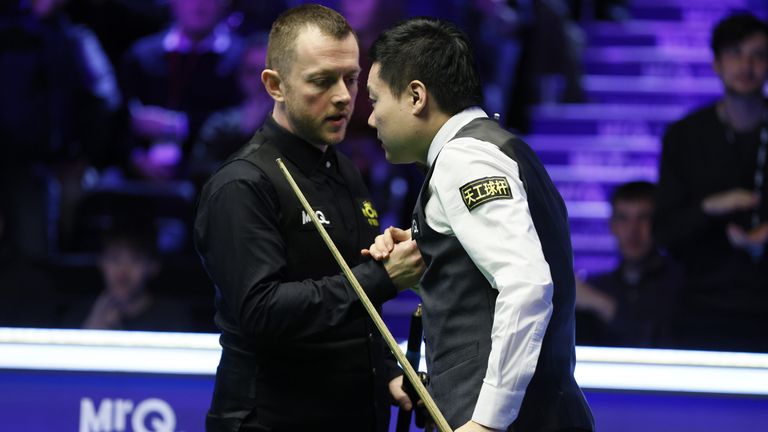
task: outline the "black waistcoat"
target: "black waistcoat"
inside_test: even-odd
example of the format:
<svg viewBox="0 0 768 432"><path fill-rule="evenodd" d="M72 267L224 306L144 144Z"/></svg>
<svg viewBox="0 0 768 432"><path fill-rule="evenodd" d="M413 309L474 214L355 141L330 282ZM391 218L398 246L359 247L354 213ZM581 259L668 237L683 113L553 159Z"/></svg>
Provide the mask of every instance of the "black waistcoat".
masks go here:
<svg viewBox="0 0 768 432"><path fill-rule="evenodd" d="M430 196L428 187L436 161L426 177L414 211L412 231L427 267L421 281L427 360L430 376L430 390L437 404L453 428L459 427L471 418L485 374L490 351L494 309L497 293L474 264L456 237L442 234L432 230L426 222L425 209ZM526 188L531 215L554 281L553 313L546 331L535 373L526 391L519 415L513 425L515 432L559 430L568 427L592 429L594 423L589 407L573 377L575 361L574 334L574 281L567 214L563 201L537 157L527 145L489 119L476 119L460 130L455 137L471 137L494 144L517 163L522 181Z"/></svg>

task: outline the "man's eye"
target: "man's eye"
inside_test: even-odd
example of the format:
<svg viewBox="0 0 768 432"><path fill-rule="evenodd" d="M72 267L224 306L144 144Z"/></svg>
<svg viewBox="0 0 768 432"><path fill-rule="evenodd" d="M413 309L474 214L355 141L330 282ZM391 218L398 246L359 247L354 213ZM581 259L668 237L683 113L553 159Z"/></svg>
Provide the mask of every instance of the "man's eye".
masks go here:
<svg viewBox="0 0 768 432"><path fill-rule="evenodd" d="M332 80L328 78L317 78L319 79L315 79L311 80L311 83L319 87L328 87L332 84Z"/></svg>

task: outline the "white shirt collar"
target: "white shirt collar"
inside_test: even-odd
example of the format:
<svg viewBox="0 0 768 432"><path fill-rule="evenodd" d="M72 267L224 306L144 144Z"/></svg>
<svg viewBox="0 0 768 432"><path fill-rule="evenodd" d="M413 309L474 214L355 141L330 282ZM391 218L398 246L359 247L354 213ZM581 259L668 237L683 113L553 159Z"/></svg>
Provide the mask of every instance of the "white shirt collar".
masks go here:
<svg viewBox="0 0 768 432"><path fill-rule="evenodd" d="M192 52L203 53L208 52L221 53L227 50L231 43L231 35L229 29L225 24L221 23L215 27L213 31L205 38L196 44L182 33L178 26L173 26L166 34L163 40L163 46L166 52L178 52L185 53Z"/></svg>
<svg viewBox="0 0 768 432"><path fill-rule="evenodd" d="M487 114L480 107L474 106L466 109L452 116L438 131L431 143L428 152L427 164L431 167L445 144L453 138L459 130L475 119L480 118L488 118Z"/></svg>

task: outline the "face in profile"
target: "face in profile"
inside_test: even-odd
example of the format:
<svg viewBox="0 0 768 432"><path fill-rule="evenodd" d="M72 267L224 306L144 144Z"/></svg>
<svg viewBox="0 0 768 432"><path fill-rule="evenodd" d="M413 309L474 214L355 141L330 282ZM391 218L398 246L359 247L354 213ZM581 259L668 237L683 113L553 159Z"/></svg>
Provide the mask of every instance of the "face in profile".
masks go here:
<svg viewBox="0 0 768 432"><path fill-rule="evenodd" d="M409 144L409 135L414 128L409 126L410 117L410 111L403 97L397 98L392 92L389 87L380 77L380 67L379 63L374 63L370 71L368 79L368 89L372 110L368 120L369 125L377 130L377 137L381 141L387 160L392 163L408 163L413 162L417 159L412 154L413 146Z"/></svg>
<svg viewBox="0 0 768 432"><path fill-rule="evenodd" d="M646 257L651 253L654 246L652 235L652 221L654 209L653 201L646 200L620 200L615 203L610 223L611 230L617 241L622 258L627 261L637 261Z"/></svg>
<svg viewBox="0 0 768 432"><path fill-rule="evenodd" d="M156 275L158 271L158 265L150 255L128 244L117 242L106 247L100 258L99 265L108 291L117 298L123 300L128 300L141 293L145 289L147 281Z"/></svg>
<svg viewBox="0 0 768 432"><path fill-rule="evenodd" d="M738 95L757 95L761 94L763 86L768 78L768 37L761 33L757 33L732 46L724 47L720 52L714 63L714 67L728 92Z"/></svg>
<svg viewBox="0 0 768 432"><path fill-rule="evenodd" d="M343 140L352 114L358 89L359 63L359 51L356 38L351 33L341 40L325 35L315 27L308 27L301 31L295 42L295 50L288 74L278 71L281 78L280 86L290 131L314 145L335 145Z"/></svg>

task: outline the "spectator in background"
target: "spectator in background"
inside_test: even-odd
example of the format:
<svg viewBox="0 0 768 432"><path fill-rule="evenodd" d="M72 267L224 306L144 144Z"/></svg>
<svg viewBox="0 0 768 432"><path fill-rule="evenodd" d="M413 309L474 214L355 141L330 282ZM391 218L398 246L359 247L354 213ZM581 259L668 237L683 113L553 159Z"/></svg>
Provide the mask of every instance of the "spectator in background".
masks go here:
<svg viewBox="0 0 768 432"><path fill-rule="evenodd" d="M159 31L165 27L169 21L168 0L78 0L68 2L66 8L67 13L74 21L83 23L92 29L103 45L104 49L112 64L119 64L124 54L137 39Z"/></svg>
<svg viewBox="0 0 768 432"><path fill-rule="evenodd" d="M57 231L68 232L76 202L79 198L81 179L87 166L99 160L107 150L112 122L120 104L120 97L112 68L97 39L87 27L73 24L62 11L66 0L4 2L0 9L0 65L0 155L0 199L6 203L8 221L15 229L8 233L20 252L29 256L44 258L57 247Z"/></svg>
<svg viewBox="0 0 768 432"><path fill-rule="evenodd" d="M585 37L582 29L571 20L569 5L563 0L543 0L539 1L516 1L521 21L520 39L522 44L520 56L514 72L511 94L507 101L505 124L523 133L529 133L530 121L529 109L532 105L563 102L571 103L584 101L581 61Z"/></svg>
<svg viewBox="0 0 768 432"><path fill-rule="evenodd" d="M593 335L587 343L593 344L640 347L657 347L667 344L669 319L676 305L676 294L683 282L682 272L670 259L660 254L652 236L652 222L655 204L656 185L639 180L618 186L611 197L612 213L610 220L611 231L616 239L620 256L619 266L611 272L597 275L586 282L577 280L576 303L578 310L596 315L603 325L597 327L597 334ZM578 321L577 328L582 325Z"/></svg>
<svg viewBox="0 0 768 432"><path fill-rule="evenodd" d="M265 68L268 34L254 35L247 40L238 71L238 82L244 99L239 105L212 114L205 122L201 128L198 139L191 151L189 167L190 175L193 179L206 180L224 160L237 149L247 143L269 113L273 105L272 100L265 90L261 81L261 73Z"/></svg>
<svg viewBox="0 0 768 432"><path fill-rule="evenodd" d="M182 331L190 329L190 321L187 310L176 300L166 299L152 292L150 286L160 271L161 263L155 251L155 238L148 230L135 226L115 228L104 236L103 248L98 259L98 267L103 279L104 287L97 297L75 307L70 315L86 329L132 330L159 331Z"/></svg>
<svg viewBox="0 0 768 432"><path fill-rule="evenodd" d="M228 8L227 0L170 0L174 20L169 29L137 41L126 55L121 71L121 83L127 100L131 127L133 134L129 147L132 166L141 177L155 180L173 178L182 173L183 164L191 144L195 142L200 126L212 112L237 104L241 98L237 86L236 74L242 51L242 41L232 33L222 20Z"/></svg>
<svg viewBox="0 0 768 432"><path fill-rule="evenodd" d="M741 13L727 17L718 23L712 35L713 65L724 87L724 95L717 102L697 110L669 127L665 133L660 168L660 180L656 224L657 239L685 268L688 281L683 296L683 307L677 327L681 345L692 348L768 351L768 342L764 329L768 327L768 252L764 249L768 238L768 191L766 155L768 151L768 109L762 90L768 79L768 26L751 14Z"/></svg>

